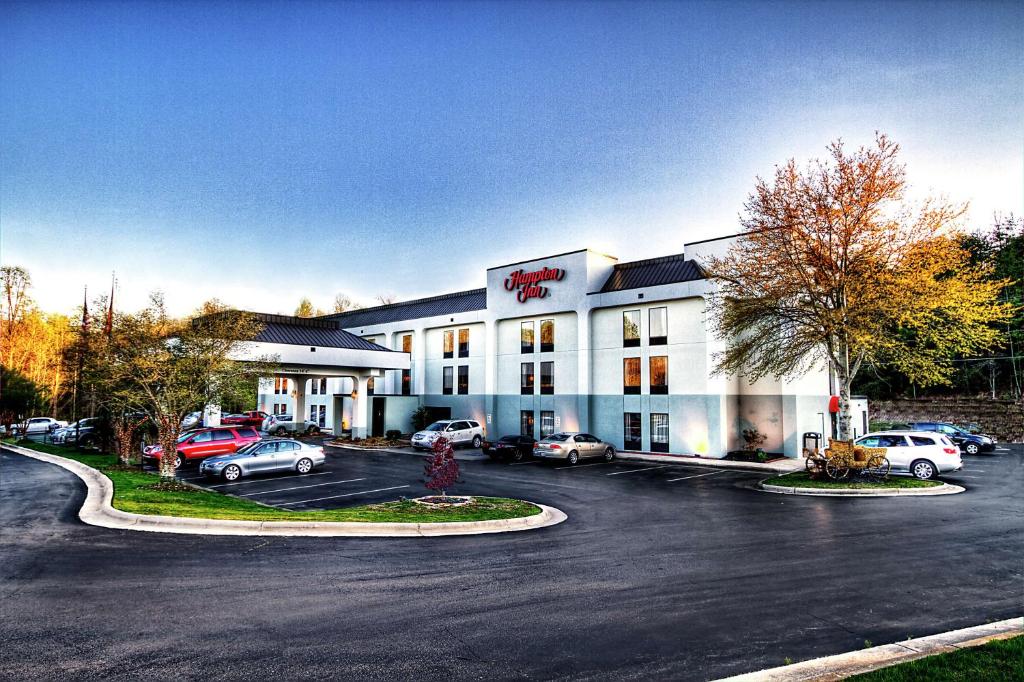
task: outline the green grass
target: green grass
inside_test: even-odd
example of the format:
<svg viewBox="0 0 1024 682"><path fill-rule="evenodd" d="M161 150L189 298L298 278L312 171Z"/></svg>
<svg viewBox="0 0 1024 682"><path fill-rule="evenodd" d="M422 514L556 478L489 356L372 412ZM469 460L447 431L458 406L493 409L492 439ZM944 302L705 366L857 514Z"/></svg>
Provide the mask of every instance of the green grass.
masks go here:
<svg viewBox="0 0 1024 682"><path fill-rule="evenodd" d="M885 480L879 481L860 480L852 475L846 479L838 481L827 479L812 479L807 472L798 472L788 475L774 477L761 482L764 484L789 487L797 487L821 489L865 489L926 488L942 485L941 481L927 480L920 480L908 477L897 477L893 476Z"/></svg>
<svg viewBox="0 0 1024 682"><path fill-rule="evenodd" d="M114 484L113 506L122 511L143 514L218 519L266 521L416 522L424 523L508 519L535 515L541 512L540 508L528 502L506 498L476 497L472 504L444 509L432 508L409 501L400 501L323 511L288 511L265 506L252 501L198 488L185 491L158 490L147 487L159 482L159 475L117 468L114 455L80 452L70 448L38 443L18 443L23 447L72 459L102 471Z"/></svg>
<svg viewBox="0 0 1024 682"><path fill-rule="evenodd" d="M966 682L970 681L1005 682L1024 680L1024 636L1018 636L1008 639L991 641L983 645L928 657L852 677L848 680L860 682Z"/></svg>

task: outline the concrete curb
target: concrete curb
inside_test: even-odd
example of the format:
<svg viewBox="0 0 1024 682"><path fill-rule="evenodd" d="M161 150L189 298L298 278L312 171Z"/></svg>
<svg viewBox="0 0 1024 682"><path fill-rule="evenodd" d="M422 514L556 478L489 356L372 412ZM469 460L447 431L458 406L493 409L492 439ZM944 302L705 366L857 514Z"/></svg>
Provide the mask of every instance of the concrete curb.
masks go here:
<svg viewBox="0 0 1024 682"><path fill-rule="evenodd" d="M759 486L762 491L779 494L836 497L895 497L918 496L934 496L964 493L966 488L948 483L927 488L885 489L833 489L807 488L772 485L760 483Z"/></svg>
<svg viewBox="0 0 1024 682"><path fill-rule="evenodd" d="M534 503L543 511L539 514L511 519L468 522L400 523L277 521L243 521L148 515L125 512L111 507L114 489L111 480L97 470L77 461L4 443L3 447L21 455L59 466L75 474L84 481L87 487L87 496L79 512L79 519L87 524L106 528L154 532L211 535L351 537L432 537L497 533L529 530L559 524L567 519L567 515L559 509Z"/></svg>
<svg viewBox="0 0 1024 682"><path fill-rule="evenodd" d="M384 452L392 454L417 457L425 457L430 455L429 451L411 451L390 447L375 447L375 448L346 445L336 445L324 443L324 447L339 450L345 450L355 452ZM482 453L478 454L472 453L461 453L456 448L454 456L456 460L463 461L485 461L491 458Z"/></svg>
<svg viewBox="0 0 1024 682"><path fill-rule="evenodd" d="M856 675L926 657L981 645L992 640L1008 638L1024 634L1024 618L1017 617L992 623L852 652L809 660L794 664L721 679L716 682L832 682Z"/></svg>
<svg viewBox="0 0 1024 682"><path fill-rule="evenodd" d="M668 463L726 469L736 469L752 471L763 471L773 473L788 473L801 470L805 467L803 458L788 458L769 463L746 462L694 456L664 455L616 451L616 459L628 461L646 461L664 463Z"/></svg>

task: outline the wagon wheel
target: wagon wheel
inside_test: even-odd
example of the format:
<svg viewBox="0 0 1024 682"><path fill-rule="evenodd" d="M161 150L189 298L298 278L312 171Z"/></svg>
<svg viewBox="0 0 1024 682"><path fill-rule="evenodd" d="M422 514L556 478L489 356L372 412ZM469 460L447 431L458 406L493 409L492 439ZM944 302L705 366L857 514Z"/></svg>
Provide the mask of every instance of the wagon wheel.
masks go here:
<svg viewBox="0 0 1024 682"><path fill-rule="evenodd" d="M842 462L835 461L835 459L828 459L825 464L825 473L831 478L836 480L845 478L849 473L849 467L843 466Z"/></svg>
<svg viewBox="0 0 1024 682"><path fill-rule="evenodd" d="M812 475L817 473L821 470L820 462L817 458L811 457L805 457L805 467L807 472Z"/></svg>
<svg viewBox="0 0 1024 682"><path fill-rule="evenodd" d="M884 457L878 457L871 460L868 467L864 471L864 475L871 480L882 480L888 477L891 467L889 460Z"/></svg>

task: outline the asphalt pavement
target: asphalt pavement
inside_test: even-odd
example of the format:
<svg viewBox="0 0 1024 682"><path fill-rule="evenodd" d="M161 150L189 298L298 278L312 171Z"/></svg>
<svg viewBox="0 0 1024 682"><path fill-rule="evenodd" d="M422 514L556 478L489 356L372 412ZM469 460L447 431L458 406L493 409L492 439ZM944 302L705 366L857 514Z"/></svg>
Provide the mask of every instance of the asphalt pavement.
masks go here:
<svg viewBox="0 0 1024 682"><path fill-rule="evenodd" d="M753 489L764 474L642 462L586 463L575 468L553 463L460 462L463 481L453 492L520 497L555 506L570 515L564 524L530 532L485 536L418 539L217 537L162 535L88 527L76 520L85 485L60 468L6 452L0 456L0 679L225 679L282 677L286 679L709 679L885 643L1021 615L1024 591L1020 557L1024 555L1024 445L986 456L965 457L966 468L945 479L968 488L965 494L922 498L843 499L772 495ZM275 475L220 490L288 509L329 508L422 494L422 459L398 454L329 450L328 466L310 476Z"/></svg>

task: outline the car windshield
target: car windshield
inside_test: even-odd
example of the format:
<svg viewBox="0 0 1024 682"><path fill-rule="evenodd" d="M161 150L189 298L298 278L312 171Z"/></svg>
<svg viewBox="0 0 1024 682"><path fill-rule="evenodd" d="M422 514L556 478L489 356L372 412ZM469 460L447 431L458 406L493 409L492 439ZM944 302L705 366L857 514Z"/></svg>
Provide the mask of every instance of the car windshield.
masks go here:
<svg viewBox="0 0 1024 682"><path fill-rule="evenodd" d="M555 434L547 436L543 439L547 441L552 441L561 442L565 441L569 438L569 434Z"/></svg>
<svg viewBox="0 0 1024 682"><path fill-rule="evenodd" d="M178 437L177 442L180 443L184 441L193 435L194 435L194 432L187 432L182 434Z"/></svg>
<svg viewBox="0 0 1024 682"><path fill-rule="evenodd" d="M434 431L432 432L442 431L446 428L448 424L444 422L437 422L432 424L425 429L427 431Z"/></svg>

